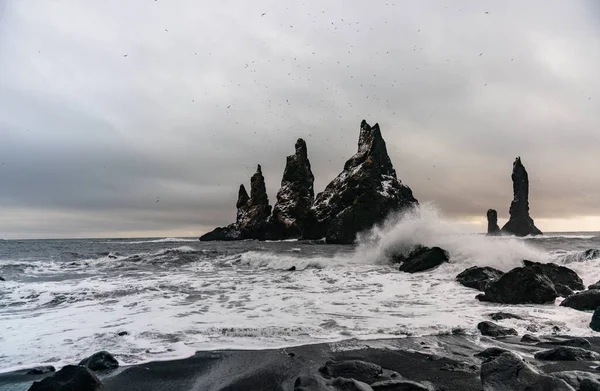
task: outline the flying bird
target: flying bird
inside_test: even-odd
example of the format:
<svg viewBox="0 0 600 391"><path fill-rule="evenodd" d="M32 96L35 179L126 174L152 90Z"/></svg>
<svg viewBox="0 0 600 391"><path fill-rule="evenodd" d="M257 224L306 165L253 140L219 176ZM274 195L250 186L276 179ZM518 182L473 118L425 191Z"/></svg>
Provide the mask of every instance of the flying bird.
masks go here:
<svg viewBox="0 0 600 391"><path fill-rule="evenodd" d="M266 13L262 13L261 16L262 18L265 14L266 16Z"/></svg>
<svg viewBox="0 0 600 391"><path fill-rule="evenodd" d="M127 54L126 54L122 57L127 57L129 55Z"/></svg>

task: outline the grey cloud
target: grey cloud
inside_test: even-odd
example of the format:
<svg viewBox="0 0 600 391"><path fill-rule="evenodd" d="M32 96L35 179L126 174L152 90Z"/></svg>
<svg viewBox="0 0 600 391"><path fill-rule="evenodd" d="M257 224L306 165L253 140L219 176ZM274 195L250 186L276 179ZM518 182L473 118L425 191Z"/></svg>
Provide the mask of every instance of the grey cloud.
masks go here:
<svg viewBox="0 0 600 391"><path fill-rule="evenodd" d="M136 0L125 3L114 0L98 3L64 2L49 4L5 3L0 14L0 187L0 231L13 236L70 236L85 232L99 236L115 232L175 232L199 234L208 227L232 222L238 185L247 182L259 162L264 167L270 199L274 200L285 162L298 136L306 139L319 191L340 171L345 160L355 152L360 119L380 123L398 174L421 201L434 201L446 215L458 219L481 216L492 206L506 217L511 197L510 171L513 158L520 154L530 173L533 218L565 218L573 216L600 216L599 127L600 39L596 1L471 2L300 3L279 1L199 3ZM44 210L53 218L48 225L35 219Z"/></svg>

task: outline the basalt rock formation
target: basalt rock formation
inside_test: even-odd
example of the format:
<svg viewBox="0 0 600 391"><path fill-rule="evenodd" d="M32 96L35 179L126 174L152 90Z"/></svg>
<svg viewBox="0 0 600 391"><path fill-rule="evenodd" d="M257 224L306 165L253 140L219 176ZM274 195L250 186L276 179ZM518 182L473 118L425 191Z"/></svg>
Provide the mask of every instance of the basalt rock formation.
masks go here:
<svg viewBox="0 0 600 391"><path fill-rule="evenodd" d="M314 201L314 179L307 153L307 149L306 142L302 139L298 139L295 145L295 154L288 156L280 188L277 194L277 200L270 218L270 224L268 238L278 240L302 237L307 219L307 215Z"/></svg>
<svg viewBox="0 0 600 391"><path fill-rule="evenodd" d="M499 235L500 233L500 229L497 223L498 220L497 211L493 209L488 209L487 214L488 228L487 235L492 236Z"/></svg>
<svg viewBox="0 0 600 391"><path fill-rule="evenodd" d="M372 127L363 120L361 126L357 153L345 163L344 170L314 199L314 178L308 158L306 143L301 139L297 140L295 155L288 156L286 166L272 216L260 167L252 178L251 192L250 197L241 185L236 206L238 210L236 223L212 231L202 236L199 240L208 241L216 240L265 239L279 240L291 238L314 239L321 239L325 237L328 243L349 244L354 242L358 233L366 230L383 221L390 213L399 212L418 205L409 187L401 183L392 164L378 124Z"/></svg>
<svg viewBox="0 0 600 391"><path fill-rule="evenodd" d="M528 197L529 187L528 174L519 157L517 157L513 164L513 169L512 176L514 197L509 210L510 215L510 219L504 226L501 231L504 233L517 236L542 235L542 232L534 225L534 221L529 215L529 208Z"/></svg>
<svg viewBox="0 0 600 391"><path fill-rule="evenodd" d="M256 173L251 178L251 193L249 197L243 184L239 187L238 198L236 203L237 211L237 217L236 222L226 227L219 227L199 238L203 241L226 240L259 239L264 239L267 233L268 221L271 211L266 190L265 182L260 164L258 165Z"/></svg>
<svg viewBox="0 0 600 391"><path fill-rule="evenodd" d="M319 239L325 237L328 243L348 244L354 242L358 233L368 229L381 222L392 212L398 212L418 205L418 201L414 198L411 189L403 184L398 179L394 168L387 152L387 148L378 124L371 127L364 119L361 124L358 146L358 152L345 163L344 170L317 196L309 217L308 228L304 233L304 237L308 239Z"/></svg>

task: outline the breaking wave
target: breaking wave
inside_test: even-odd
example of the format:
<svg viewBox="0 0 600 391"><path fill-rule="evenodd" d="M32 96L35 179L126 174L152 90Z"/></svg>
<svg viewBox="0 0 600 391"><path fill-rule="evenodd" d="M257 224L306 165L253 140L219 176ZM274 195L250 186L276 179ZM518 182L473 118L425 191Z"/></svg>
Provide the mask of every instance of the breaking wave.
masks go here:
<svg viewBox="0 0 600 391"><path fill-rule="evenodd" d="M474 234L465 229L464 225L443 218L435 207L429 205L426 205L392 217L383 224L360 236L358 241L358 245L353 261L371 263L388 263L389 254L396 253L407 254L415 245L438 246L448 251L450 255L450 262L484 266L492 266L502 270L507 270L520 265L521 261L525 259L541 262L549 262L550 258L547 252L530 245L522 239L510 237L490 237L480 234Z"/></svg>

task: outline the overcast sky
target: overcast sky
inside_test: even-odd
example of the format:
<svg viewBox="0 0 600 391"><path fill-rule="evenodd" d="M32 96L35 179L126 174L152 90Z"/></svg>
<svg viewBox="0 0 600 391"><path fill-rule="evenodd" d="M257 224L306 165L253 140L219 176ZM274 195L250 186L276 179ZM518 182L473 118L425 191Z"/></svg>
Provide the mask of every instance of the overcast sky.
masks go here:
<svg viewBox="0 0 600 391"><path fill-rule="evenodd" d="M380 125L399 178L411 187L419 202L433 201L447 217L472 224L474 230L485 229L485 210L496 207L501 225L507 220L512 191L510 176L515 156L520 155L529 173L531 214L542 231L600 229L600 1L293 1L99 0L15 1L0 1L0 238L123 236L194 236L234 220L238 184L248 182L258 163L262 165L272 203L280 182L286 155L293 153L296 138L306 138L318 192L341 171L344 162L355 152L361 119Z"/></svg>

